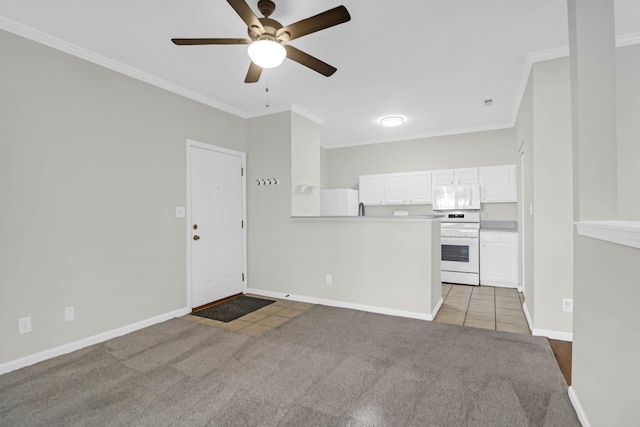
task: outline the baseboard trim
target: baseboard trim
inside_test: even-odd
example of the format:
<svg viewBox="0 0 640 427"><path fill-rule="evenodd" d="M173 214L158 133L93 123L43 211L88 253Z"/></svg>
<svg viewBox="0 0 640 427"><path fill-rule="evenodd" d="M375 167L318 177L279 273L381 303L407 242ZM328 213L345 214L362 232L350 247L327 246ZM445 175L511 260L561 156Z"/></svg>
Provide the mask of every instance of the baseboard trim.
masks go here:
<svg viewBox="0 0 640 427"><path fill-rule="evenodd" d="M0 375L28 366L90 346L96 344L142 329L167 320L185 315L191 312L191 309L185 307L181 309L166 313L125 326L108 331L66 344L24 357L0 364Z"/></svg>
<svg viewBox="0 0 640 427"><path fill-rule="evenodd" d="M577 415L579 420L583 427L590 427L591 425L588 420L585 412L582 406L579 401L578 397L573 386L568 386L568 394L571 402Z"/></svg>
<svg viewBox="0 0 640 427"><path fill-rule="evenodd" d="M413 312L366 305L334 300L297 295L293 295L284 293L252 288L248 288L247 293L268 297L322 305L340 308L345 308L375 313L424 320L431 321L435 318L435 314L442 303L442 298L433 314L426 314Z"/></svg>
<svg viewBox="0 0 640 427"><path fill-rule="evenodd" d="M529 313L528 307L527 306L525 301L522 305L524 314L530 330L533 330L533 322Z"/></svg>
<svg viewBox="0 0 640 427"><path fill-rule="evenodd" d="M435 319L436 316L442 306L444 301L443 298L440 298L433 311L431 315L431 320Z"/></svg>
<svg viewBox="0 0 640 427"><path fill-rule="evenodd" d="M523 304L523 311L525 315L529 328L534 336L544 336L548 338L557 340L573 342L573 334L569 332L565 332L552 330L539 329L533 327L533 322L530 315L528 308L525 301Z"/></svg>

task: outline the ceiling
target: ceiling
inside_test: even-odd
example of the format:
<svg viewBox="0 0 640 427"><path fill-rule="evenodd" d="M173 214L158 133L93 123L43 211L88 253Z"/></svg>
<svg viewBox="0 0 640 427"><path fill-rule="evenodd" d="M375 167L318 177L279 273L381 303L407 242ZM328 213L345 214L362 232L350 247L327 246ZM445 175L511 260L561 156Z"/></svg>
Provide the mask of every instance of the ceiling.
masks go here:
<svg viewBox="0 0 640 427"><path fill-rule="evenodd" d="M176 46L169 41L173 37L218 37L247 38L246 26L225 0L29 0L1 0L0 5L0 27L46 43L246 118L292 109L320 122L321 145L329 148L507 127L513 126L528 73L527 54L552 50L547 58L565 53L568 42L566 2L561 0L407 0L395 1L317 0L274 0L277 8L271 17L286 25L344 4L351 14L351 21L292 41L292 45L336 67L338 71L329 79L288 59L277 69L264 70L259 83L245 84L244 79L249 63L245 45L225 46ZM615 0L617 35L640 35L640 3L636 0ZM403 115L406 123L399 128L383 128L377 120L384 115ZM257 0L248 0L258 17ZM484 106L485 99L493 99L492 106Z"/></svg>

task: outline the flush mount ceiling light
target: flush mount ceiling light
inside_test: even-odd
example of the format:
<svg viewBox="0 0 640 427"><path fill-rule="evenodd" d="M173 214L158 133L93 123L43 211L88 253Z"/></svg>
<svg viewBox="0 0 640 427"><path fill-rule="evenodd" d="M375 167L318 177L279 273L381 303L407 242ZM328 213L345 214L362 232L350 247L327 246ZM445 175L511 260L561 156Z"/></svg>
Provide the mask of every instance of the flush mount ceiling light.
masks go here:
<svg viewBox="0 0 640 427"><path fill-rule="evenodd" d="M379 121L382 126L389 127L395 127L399 126L403 124L405 120L405 118L401 116L388 116L381 118Z"/></svg>
<svg viewBox="0 0 640 427"><path fill-rule="evenodd" d="M262 68L274 68L280 65L286 57L286 50L281 44L273 40L267 39L261 39L250 44L248 48L248 54L254 64Z"/></svg>

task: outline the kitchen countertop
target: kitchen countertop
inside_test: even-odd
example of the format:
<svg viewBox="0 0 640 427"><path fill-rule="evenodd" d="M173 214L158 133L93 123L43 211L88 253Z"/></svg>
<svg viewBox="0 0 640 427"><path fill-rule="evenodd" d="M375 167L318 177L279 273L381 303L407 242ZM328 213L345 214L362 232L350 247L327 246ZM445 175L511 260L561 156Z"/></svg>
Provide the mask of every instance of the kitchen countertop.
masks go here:
<svg viewBox="0 0 640 427"><path fill-rule="evenodd" d="M368 216L292 216L291 218L295 220L327 220L329 221L333 220L362 221L425 221L438 220L444 217L444 215L396 215L398 216L390 215L370 215Z"/></svg>
<svg viewBox="0 0 640 427"><path fill-rule="evenodd" d="M518 232L518 225L517 221L509 220L488 220L480 222L480 230L491 231L514 232Z"/></svg>

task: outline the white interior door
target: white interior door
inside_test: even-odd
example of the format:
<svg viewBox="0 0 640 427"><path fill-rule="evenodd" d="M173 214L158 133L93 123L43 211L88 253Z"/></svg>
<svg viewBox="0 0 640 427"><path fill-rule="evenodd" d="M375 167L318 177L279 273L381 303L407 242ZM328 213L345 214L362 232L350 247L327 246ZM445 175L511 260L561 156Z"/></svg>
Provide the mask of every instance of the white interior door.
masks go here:
<svg viewBox="0 0 640 427"><path fill-rule="evenodd" d="M190 223L191 301L193 308L243 292L244 243L243 220L243 156L216 151L215 147L189 146L190 164Z"/></svg>

